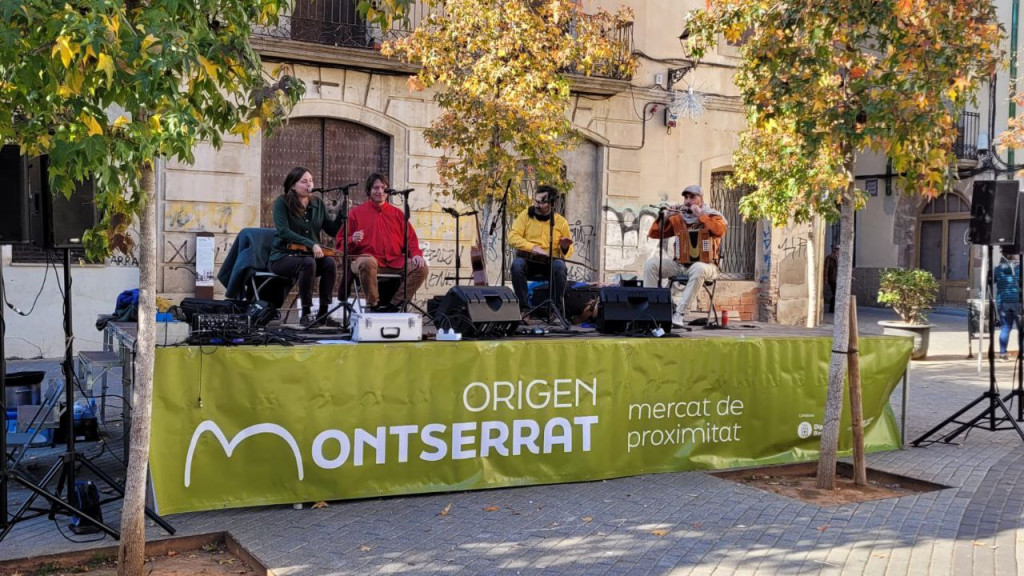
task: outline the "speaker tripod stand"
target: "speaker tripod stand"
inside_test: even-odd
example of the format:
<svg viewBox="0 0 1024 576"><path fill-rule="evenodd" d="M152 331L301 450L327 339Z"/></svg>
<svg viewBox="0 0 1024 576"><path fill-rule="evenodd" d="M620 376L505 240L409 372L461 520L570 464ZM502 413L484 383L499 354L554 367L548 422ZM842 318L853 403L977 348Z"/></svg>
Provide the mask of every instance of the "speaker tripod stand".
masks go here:
<svg viewBox="0 0 1024 576"><path fill-rule="evenodd" d="M73 335L70 265L70 247L63 249L63 274L65 354L62 366L64 389L65 410L63 416L66 433L66 446L64 454L47 472L39 483L35 484L16 471L8 469L6 445L6 424L0 428L0 523L4 530L0 531L1 542L16 523L48 513L49 518L53 519L57 513L66 513L76 516L79 520L72 526L83 533L101 531L119 540L120 533L102 521L100 511L102 505L124 497L124 487L76 450L76 441L73 416L75 375L73 365ZM94 509L87 511L77 490L77 474L79 466L86 468L119 495L117 497L96 502ZM29 490L31 494L13 515L9 517L7 507L8 487L12 481ZM147 506L145 514L170 534L175 534L175 529ZM0 309L0 374L6 374L6 363L4 359L2 309ZM32 507L36 499L41 497L50 503L49 511ZM59 479L55 490L52 494L46 488L55 478ZM0 303L2 303L3 289L0 285Z"/></svg>
<svg viewBox="0 0 1024 576"><path fill-rule="evenodd" d="M995 372L994 331L994 302L992 298L992 273L986 279L988 297L989 323L989 347L988 351L989 373L989 389L957 412L912 442L913 446L919 446L948 425L957 425L958 427L948 434L939 439L946 443L950 443L958 436L972 428L977 428L990 431L1013 430L1024 440L1024 430L1018 421L1020 418L1015 419L1006 402L1016 396L1018 401L1018 411L1020 412L1021 391L1019 386L1004 399L997 390ZM987 404L986 408L972 419L965 421L957 420L977 406ZM987 245L988 262L992 262L992 245ZM1018 286L1020 281L1018 275Z"/></svg>

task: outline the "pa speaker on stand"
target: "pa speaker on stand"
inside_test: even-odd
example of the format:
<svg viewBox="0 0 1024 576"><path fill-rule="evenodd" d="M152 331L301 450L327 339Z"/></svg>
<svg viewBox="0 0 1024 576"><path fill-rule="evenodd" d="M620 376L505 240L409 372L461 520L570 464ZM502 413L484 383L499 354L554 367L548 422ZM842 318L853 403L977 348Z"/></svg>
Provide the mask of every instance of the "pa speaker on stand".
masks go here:
<svg viewBox="0 0 1024 576"><path fill-rule="evenodd" d="M1011 246L1017 244L1017 221L1019 190L1018 181L974 181L969 236L971 244L995 246Z"/></svg>
<svg viewBox="0 0 1024 576"><path fill-rule="evenodd" d="M98 221L94 195L94 184L91 178L77 184L70 197L51 193L48 174L49 160L46 155L27 159L27 176L31 209L32 243L41 248L78 248L82 246L82 237L86 231L94 227Z"/></svg>
<svg viewBox="0 0 1024 576"><path fill-rule="evenodd" d="M27 177L27 159L20 154L20 148L16 145L7 145L0 147L0 201L4 208L0 213L0 244L27 244L31 240L29 201L29 191Z"/></svg>

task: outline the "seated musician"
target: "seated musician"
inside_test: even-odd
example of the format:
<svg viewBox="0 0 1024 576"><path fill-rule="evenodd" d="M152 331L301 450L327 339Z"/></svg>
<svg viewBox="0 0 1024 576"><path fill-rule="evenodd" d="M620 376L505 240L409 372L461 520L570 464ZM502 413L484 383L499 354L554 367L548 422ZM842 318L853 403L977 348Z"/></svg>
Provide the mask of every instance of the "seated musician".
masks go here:
<svg viewBox="0 0 1024 576"><path fill-rule="evenodd" d="M717 265L721 240L727 230L727 222L720 212L705 204L700 186L691 184L682 191L683 204L671 206L662 214L662 221L655 221L649 232L649 238L674 238L675 258L666 258L663 253L655 255L646 261L644 267L644 287L660 287L659 266L661 270L661 277L684 276L689 279L675 307L672 319L673 325L681 327L697 293L697 289L707 280L718 278L719 270Z"/></svg>
<svg viewBox="0 0 1024 576"><path fill-rule="evenodd" d="M313 196L314 181L310 172L302 167L294 167L286 177L283 185L284 193L275 199L273 206L273 216L276 232L269 258L269 270L278 275L297 279L302 310L301 324L307 326L319 320L320 324L335 327L340 324L330 319L314 317L311 313L313 279L319 275L319 313L324 314L329 310L337 275L337 265L334 259L325 255L325 250L320 244L321 230L333 236L342 226L340 215L330 221L322 199Z"/></svg>
<svg viewBox="0 0 1024 576"><path fill-rule="evenodd" d="M529 308L527 285L527 276L542 276L547 278L550 258L548 252L553 245L552 280L553 286L549 287L551 297L557 309L562 312L562 302L566 288L567 270L564 259L570 257L573 252L572 241L568 223L564 217L554 212L552 204L558 192L552 187L546 185L537 187L534 197L534 205L519 214L513 224L508 236L508 244L517 250L517 257L512 261L511 276L514 291L523 312ZM553 216L554 221L553 228L550 222ZM554 242L550 241L553 232Z"/></svg>
<svg viewBox="0 0 1024 576"><path fill-rule="evenodd" d="M403 228L406 224L404 211L387 202L390 186L386 177L378 172L369 176L366 182L367 201L352 209L349 214L349 224L348 253L351 258L351 271L357 275L365 292L366 306L385 311L395 311L403 307L403 295L407 293L409 301L428 277L428 267L412 225L408 223L409 261L407 278L403 279L404 285L400 284L389 304L380 303L377 279L378 273L402 274L405 267L405 256L403 244ZM339 237L337 243L346 240Z"/></svg>

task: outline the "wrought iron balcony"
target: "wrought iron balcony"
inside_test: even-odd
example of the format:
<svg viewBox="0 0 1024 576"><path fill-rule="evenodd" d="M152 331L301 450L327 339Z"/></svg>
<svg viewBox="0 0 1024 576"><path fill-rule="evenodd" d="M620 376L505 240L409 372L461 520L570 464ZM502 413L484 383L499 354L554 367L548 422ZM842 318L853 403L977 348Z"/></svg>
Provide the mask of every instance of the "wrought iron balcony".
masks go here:
<svg viewBox="0 0 1024 576"><path fill-rule="evenodd" d="M253 35L259 38L289 40L310 44L360 49L372 51L378 50L382 42L408 36L431 12L423 2L414 3L408 25L399 25L385 33L377 26L367 23L357 10L359 0L296 0L293 11L280 17L278 25L273 27L261 27L254 30ZM607 30L606 34L617 46L616 53L609 61L596 63L592 75L598 78L629 80L629 75L621 72L623 63L631 56L633 45L633 32L632 23ZM568 73L576 73L571 68Z"/></svg>
<svg viewBox="0 0 1024 576"><path fill-rule="evenodd" d="M278 25L273 27L262 27L254 30L253 35L259 37L283 39L321 45L374 50L379 49L381 42L407 36L428 14L427 8L421 3L417 3L413 6L408 27L398 25L386 34L377 26L367 23L357 10L359 0L295 0L293 12L280 16Z"/></svg>
<svg viewBox="0 0 1024 576"><path fill-rule="evenodd" d="M963 111L960 116L957 125L957 137L954 145L954 149L957 159L962 160L977 161L979 157L977 145L978 141L980 121L980 114L977 112L971 112Z"/></svg>

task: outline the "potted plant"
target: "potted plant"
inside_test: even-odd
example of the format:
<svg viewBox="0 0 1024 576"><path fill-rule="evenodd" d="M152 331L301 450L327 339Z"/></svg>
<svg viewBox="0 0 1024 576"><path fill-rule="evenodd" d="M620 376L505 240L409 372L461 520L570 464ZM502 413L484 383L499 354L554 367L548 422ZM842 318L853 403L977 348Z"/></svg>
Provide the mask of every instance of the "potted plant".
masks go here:
<svg viewBox="0 0 1024 576"><path fill-rule="evenodd" d="M918 360L926 357L931 326L928 322L925 311L932 308L938 293L938 282L930 272L920 269L887 268L882 271L880 278L880 285L877 299L879 303L890 307L900 316L900 321L880 321L884 334L911 336L915 339L912 359Z"/></svg>

